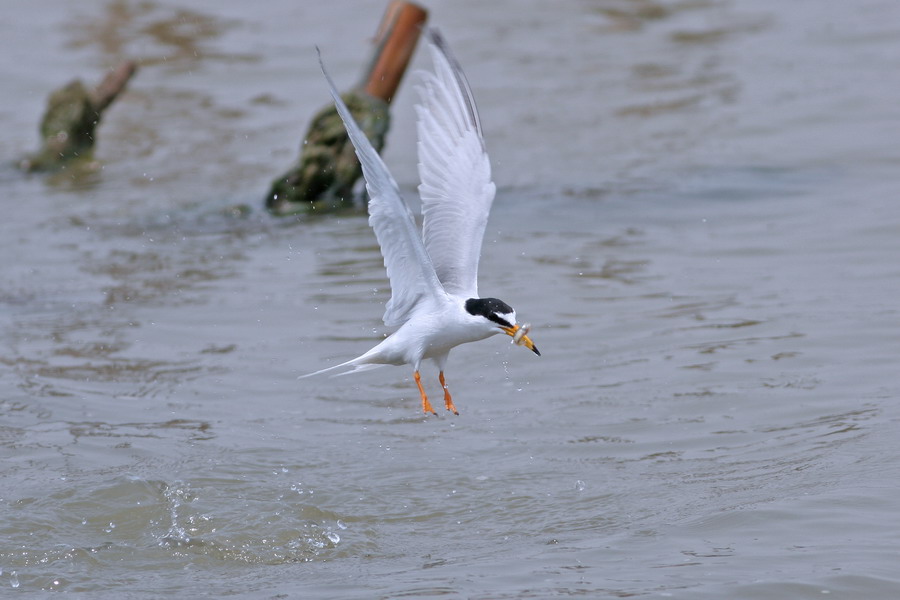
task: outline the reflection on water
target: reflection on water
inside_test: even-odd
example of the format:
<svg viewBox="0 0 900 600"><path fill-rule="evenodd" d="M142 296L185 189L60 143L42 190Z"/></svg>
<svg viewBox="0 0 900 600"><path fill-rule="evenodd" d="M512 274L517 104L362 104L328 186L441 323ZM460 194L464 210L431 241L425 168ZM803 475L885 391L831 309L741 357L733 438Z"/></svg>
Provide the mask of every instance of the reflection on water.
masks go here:
<svg viewBox="0 0 900 600"><path fill-rule="evenodd" d="M108 57L140 56L141 66L164 66L177 70L189 69L207 61L258 61L261 57L251 54L214 50L213 43L230 29L240 27L240 22L223 18L213 13L199 12L158 2L127 2L123 0L113 0L99 11L94 7L88 12L74 16L69 46L77 50L96 48Z"/></svg>
<svg viewBox="0 0 900 600"><path fill-rule="evenodd" d="M463 415L424 418L409 371L389 368L356 377L297 381L296 376L357 355L388 333L379 320L390 291L366 216L357 212L277 221L261 211L261 193L295 154L306 117L328 100L312 46L327 50L339 81L352 82L383 7L342 1L321 5L117 1L18 9L14 48L2 57L9 82L0 90L7 162L31 147L42 95L76 74L84 77L123 57L139 59L144 68L102 124L95 169L43 178L2 170L0 325L0 587L142 597L246 594L346 598L454 596L471 598L582 597L896 597L896 554L896 299L900 294L894 87L899 38L889 27L898 15L894 4L605 1L576 4L433 2L430 13L459 53L478 97L499 190L481 264L483 294L506 297L531 322L544 354L539 360L496 338L455 350L446 372ZM409 85L395 101L395 124L386 157L406 194L415 196L414 130Z"/></svg>

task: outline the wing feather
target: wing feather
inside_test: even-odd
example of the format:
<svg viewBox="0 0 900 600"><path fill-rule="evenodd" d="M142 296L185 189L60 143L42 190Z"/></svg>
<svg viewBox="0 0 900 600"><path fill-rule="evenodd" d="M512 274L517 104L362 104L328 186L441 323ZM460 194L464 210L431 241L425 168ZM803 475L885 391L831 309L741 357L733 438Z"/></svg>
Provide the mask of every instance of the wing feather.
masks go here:
<svg viewBox="0 0 900 600"><path fill-rule="evenodd" d="M411 211L399 192L398 186L380 157L355 121L327 72L319 54L320 64L330 87L331 94L361 163L369 198L368 208L369 220L381 248L392 294L387 304L383 319L387 326L398 326L405 322L422 299L434 299L445 293L428 253L425 248Z"/></svg>
<svg viewBox="0 0 900 600"><path fill-rule="evenodd" d="M424 245L431 259L437 276L446 292L468 298L477 296L477 272L484 232L495 193L489 158L486 152L479 118L471 91L463 73L440 34L434 29L428 31L434 72L422 73L419 89L420 103L416 106L417 118L419 172L421 181L419 191L422 202Z"/></svg>

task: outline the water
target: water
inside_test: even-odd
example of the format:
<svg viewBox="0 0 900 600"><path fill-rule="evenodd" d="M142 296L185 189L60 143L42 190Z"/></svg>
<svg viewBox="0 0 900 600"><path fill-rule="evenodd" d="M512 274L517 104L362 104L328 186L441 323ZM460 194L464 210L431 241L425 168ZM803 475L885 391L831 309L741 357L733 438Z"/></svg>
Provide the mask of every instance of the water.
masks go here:
<svg viewBox="0 0 900 600"><path fill-rule="evenodd" d="M60 2L21 6L0 27L4 43L0 154L7 163L33 148L45 94L77 75L93 82L120 57L142 57L143 68L101 125L97 173L25 177L7 166L2 174L0 329L0 588L139 598L162 596L360 598L433 597L893 598L897 596L898 357L900 105L896 103L900 11L893 2L597 2L431 2L432 18L456 49L478 97L499 191L486 238L481 289L514 305L544 355L540 358L497 338L455 350L446 373L461 417L424 418L408 369L382 369L353 378L297 380L296 376L356 356L380 339L382 305L389 293L374 238L360 213L297 220L268 218L259 208L268 182L292 161L309 114L328 100L312 47L318 43L338 83L356 79L382 7L340 1L317 7L291 3ZM415 185L411 86L397 98L386 160L410 197ZM426 387L439 398L435 372L425 372Z"/></svg>

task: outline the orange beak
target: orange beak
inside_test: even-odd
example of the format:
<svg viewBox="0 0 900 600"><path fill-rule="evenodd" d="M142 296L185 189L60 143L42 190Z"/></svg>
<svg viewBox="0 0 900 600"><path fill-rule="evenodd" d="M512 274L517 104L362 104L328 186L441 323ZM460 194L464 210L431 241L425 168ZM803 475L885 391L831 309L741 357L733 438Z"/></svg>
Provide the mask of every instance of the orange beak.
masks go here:
<svg viewBox="0 0 900 600"><path fill-rule="evenodd" d="M523 345L540 357L541 354L531 339L527 335L519 333L521 328L518 324L511 327L502 327L502 330L508 335L514 338L513 342L519 345Z"/></svg>

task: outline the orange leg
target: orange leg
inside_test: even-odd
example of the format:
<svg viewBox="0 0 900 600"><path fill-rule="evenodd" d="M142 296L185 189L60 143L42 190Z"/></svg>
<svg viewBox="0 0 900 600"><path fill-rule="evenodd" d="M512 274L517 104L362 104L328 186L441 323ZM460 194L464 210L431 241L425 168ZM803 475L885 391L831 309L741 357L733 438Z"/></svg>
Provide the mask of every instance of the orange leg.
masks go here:
<svg viewBox="0 0 900 600"><path fill-rule="evenodd" d="M428 399L421 382L419 371L414 371L414 378L421 396L423 412L433 414L437 414L434 410Z"/></svg>
<svg viewBox="0 0 900 600"><path fill-rule="evenodd" d="M449 392L448 386L446 384L443 371L440 371L439 376L439 380L443 389L444 393L444 397L445 405L447 410L452 412L458 416L459 414L455 406L452 401L451 396Z"/></svg>

